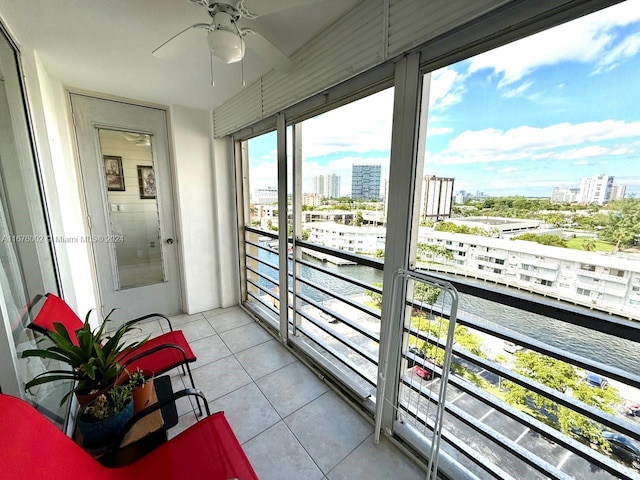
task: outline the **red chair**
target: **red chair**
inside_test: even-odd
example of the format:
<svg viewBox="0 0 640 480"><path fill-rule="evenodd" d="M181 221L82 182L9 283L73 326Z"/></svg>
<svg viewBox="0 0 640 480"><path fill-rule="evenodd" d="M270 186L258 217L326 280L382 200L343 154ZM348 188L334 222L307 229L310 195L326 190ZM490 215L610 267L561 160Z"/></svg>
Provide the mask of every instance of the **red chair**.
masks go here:
<svg viewBox="0 0 640 480"><path fill-rule="evenodd" d="M137 480L150 478L156 480L257 480L258 478L222 412L207 416L178 435L136 461L123 467L109 468L102 465L69 438L29 404L17 398L0 393L0 477L4 480L72 480L76 479L107 480Z"/></svg>
<svg viewBox="0 0 640 480"><path fill-rule="evenodd" d="M158 318L166 320L170 331L149 339L140 346L124 353L118 360L131 371L138 369L153 371L157 376L181 365L183 372L188 374L192 387L196 389L189 363L196 361L196 357L181 330L174 330L168 318L164 315L157 313L153 313L126 322L120 329L151 318ZM54 330L54 323L62 323L66 328L73 343L77 345L75 331L83 326L83 322L64 300L51 293L47 293L42 307L28 327L45 334ZM198 406L202 415L201 407L198 400Z"/></svg>

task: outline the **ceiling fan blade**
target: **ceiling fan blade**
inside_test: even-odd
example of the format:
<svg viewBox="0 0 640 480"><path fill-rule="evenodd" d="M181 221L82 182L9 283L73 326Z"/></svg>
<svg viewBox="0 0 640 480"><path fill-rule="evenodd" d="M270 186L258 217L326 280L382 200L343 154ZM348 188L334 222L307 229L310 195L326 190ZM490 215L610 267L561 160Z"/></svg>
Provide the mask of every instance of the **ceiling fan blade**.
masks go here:
<svg viewBox="0 0 640 480"><path fill-rule="evenodd" d="M284 10L314 3L316 3L323 0L271 0L267 2L263 0L242 0L238 6L242 12L249 12L249 15L245 15L248 19L252 16L257 17L267 15Z"/></svg>
<svg viewBox="0 0 640 480"><path fill-rule="evenodd" d="M294 65L290 58L282 52L270 42L252 29L243 29L242 31L244 40L247 47L257 54L268 64L272 66L277 70L284 72L292 70Z"/></svg>
<svg viewBox="0 0 640 480"><path fill-rule="evenodd" d="M174 35L152 51L152 55L160 58L167 59L175 57L179 52L181 50L187 49L194 40L195 35L182 35L188 32L194 32L199 29L208 30L210 25L206 23L197 23L186 28Z"/></svg>

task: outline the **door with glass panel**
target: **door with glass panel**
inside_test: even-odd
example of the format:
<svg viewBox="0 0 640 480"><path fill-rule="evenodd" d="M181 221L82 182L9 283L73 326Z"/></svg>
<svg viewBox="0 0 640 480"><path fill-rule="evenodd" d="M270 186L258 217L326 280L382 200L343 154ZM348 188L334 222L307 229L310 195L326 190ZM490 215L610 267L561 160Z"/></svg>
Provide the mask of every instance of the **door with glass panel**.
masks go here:
<svg viewBox="0 0 640 480"><path fill-rule="evenodd" d="M174 214L169 161L166 114L162 109L139 106L71 93L71 100L90 228L88 237L79 241L89 242L93 250L103 312L118 308L111 318L118 322L151 312L173 314L182 311L174 227Z"/></svg>

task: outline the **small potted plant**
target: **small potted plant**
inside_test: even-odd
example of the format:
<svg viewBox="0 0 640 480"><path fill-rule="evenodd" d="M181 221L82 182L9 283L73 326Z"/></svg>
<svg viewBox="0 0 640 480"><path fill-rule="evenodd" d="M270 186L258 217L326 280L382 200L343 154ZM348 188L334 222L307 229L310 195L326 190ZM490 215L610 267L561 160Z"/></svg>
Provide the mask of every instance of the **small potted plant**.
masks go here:
<svg viewBox="0 0 640 480"><path fill-rule="evenodd" d="M112 386L122 373L123 367L119 360L125 351L136 348L146 341L126 343L123 339L124 335L134 327L128 327L120 329L110 338L106 338L104 330L113 309L98 329L92 330L89 321L91 310L87 313L83 326L75 331L77 344L72 341L68 331L62 323L54 323L54 330L38 341L50 343L47 347L27 350L23 352L22 357L38 357L46 360L50 359L68 365L69 369L54 369L41 373L27 383L24 387L28 390L39 385L60 380L71 380L76 382L73 388L61 400L61 406L71 394L75 392L80 406L84 406L91 400L100 394L105 392Z"/></svg>
<svg viewBox="0 0 640 480"><path fill-rule="evenodd" d="M153 391L154 391L154 375L152 371L148 370L142 370L138 368L134 372L130 373L125 369L123 383L127 384L131 390L134 405L133 410L134 414L140 411L151 404Z"/></svg>
<svg viewBox="0 0 640 480"><path fill-rule="evenodd" d="M114 386L105 393L99 395L82 409L77 420L77 425L83 440L83 446L90 450L98 450L111 444L118 436L127 422L131 419L133 412L132 387L128 384Z"/></svg>

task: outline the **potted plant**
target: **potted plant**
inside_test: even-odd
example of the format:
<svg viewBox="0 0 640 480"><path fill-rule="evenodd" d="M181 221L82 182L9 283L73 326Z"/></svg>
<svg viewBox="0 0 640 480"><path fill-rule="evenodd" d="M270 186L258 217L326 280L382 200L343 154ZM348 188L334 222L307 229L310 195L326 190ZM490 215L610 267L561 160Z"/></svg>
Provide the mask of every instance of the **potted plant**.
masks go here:
<svg viewBox="0 0 640 480"><path fill-rule="evenodd" d="M75 332L77 344L72 341L68 331L62 323L54 323L55 331L49 332L46 336L38 341L51 341L50 345L45 348L25 350L21 356L26 357L35 357L54 360L67 365L69 369L54 369L41 373L25 384L27 390L39 385L60 380L71 380L76 382L73 388L61 399L61 405L66 401L70 394L75 392L81 406L85 405L93 398L109 389L122 372L123 367L119 360L126 350L136 348L147 340L126 343L122 337L134 327L128 326L120 329L109 338L105 337L104 330L113 309L98 329L92 331L89 321L91 310L87 313L83 326Z"/></svg>
<svg viewBox="0 0 640 480"><path fill-rule="evenodd" d="M127 384L131 390L134 405L133 410L134 414L140 411L151 404L153 391L154 391L154 375L152 371L148 370L142 370L138 368L134 372L130 373L125 369L122 382Z"/></svg>
<svg viewBox="0 0 640 480"><path fill-rule="evenodd" d="M77 420L77 425L82 437L82 445L89 450L96 450L108 446L117 438L126 424L131 418L133 414L132 385L128 384L114 386L105 393L99 395L85 406L81 411Z"/></svg>

